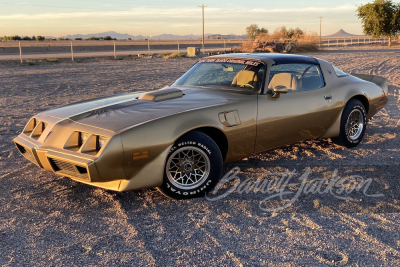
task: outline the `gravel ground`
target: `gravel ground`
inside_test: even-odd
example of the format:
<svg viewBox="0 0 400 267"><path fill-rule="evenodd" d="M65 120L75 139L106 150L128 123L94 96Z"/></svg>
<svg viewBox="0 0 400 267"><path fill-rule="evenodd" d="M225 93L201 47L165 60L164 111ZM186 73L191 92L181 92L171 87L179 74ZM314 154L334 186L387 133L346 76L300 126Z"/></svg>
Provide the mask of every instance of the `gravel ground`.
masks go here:
<svg viewBox="0 0 400 267"><path fill-rule="evenodd" d="M103 266L118 265L141 266L316 266L335 265L358 266L400 266L400 207L398 174L400 157L399 126L400 53L396 50L349 50L327 51L313 55L327 60L346 71L355 71L388 77L390 82L390 102L369 124L364 141L356 149L346 149L332 144L330 140L309 141L278 149L226 165L224 173L237 166L241 169L239 180L262 178L265 174L296 170L301 174L311 167L310 180L332 176L335 171L342 177L354 176L357 181L372 179L367 193L354 191L345 194L349 199L339 199L343 194L314 194L302 192L289 207L278 211L266 211L271 207L281 207L289 202L278 197L263 201L272 195L267 192L245 192L239 189L218 201L210 201L205 198L181 201L167 199L154 189L120 193L95 188L43 171L23 158L14 147L12 140L22 129L29 118L36 113L81 99L138 90L154 90L170 84L195 63L195 59L144 59L137 61L88 60L83 63L46 64L31 66L21 66L7 62L0 63L0 104L3 111L0 117L0 260L2 266ZM300 184L291 186L289 192L299 192ZM378 197L367 196L379 193L384 195Z"/></svg>

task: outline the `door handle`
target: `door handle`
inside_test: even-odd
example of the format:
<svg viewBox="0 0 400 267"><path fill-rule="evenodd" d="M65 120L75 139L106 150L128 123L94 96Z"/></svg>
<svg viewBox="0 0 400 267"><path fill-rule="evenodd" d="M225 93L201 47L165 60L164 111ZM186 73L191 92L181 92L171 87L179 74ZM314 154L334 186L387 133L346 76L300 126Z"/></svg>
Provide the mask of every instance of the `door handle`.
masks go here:
<svg viewBox="0 0 400 267"><path fill-rule="evenodd" d="M332 95L326 95L324 96L325 100L331 100L332 99Z"/></svg>

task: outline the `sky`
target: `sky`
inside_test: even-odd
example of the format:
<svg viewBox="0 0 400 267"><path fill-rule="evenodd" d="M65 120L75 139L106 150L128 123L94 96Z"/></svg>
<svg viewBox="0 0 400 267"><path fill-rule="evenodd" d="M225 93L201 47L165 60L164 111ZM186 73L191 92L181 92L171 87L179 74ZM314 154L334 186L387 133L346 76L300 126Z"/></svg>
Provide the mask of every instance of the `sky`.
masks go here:
<svg viewBox="0 0 400 267"><path fill-rule="evenodd" d="M319 17L322 16L322 35L332 34L341 29L353 34L362 34L361 23L356 14L356 7L369 1L337 0L333 1L319 0L302 0L292 1L282 0L278 1L234 0L225 1L193 0L142 0L138 1L132 0L97 0L0 0L0 36L9 35L31 36L37 35L58 37L73 34L89 34L110 31L134 35L153 36L161 34L173 34L182 35L193 34L200 35L202 31L201 24L201 9L199 5L208 5L205 9L205 32L211 34L244 34L246 27L253 23L266 28L271 32L275 29L282 26L298 28L308 31L314 31L319 33Z"/></svg>

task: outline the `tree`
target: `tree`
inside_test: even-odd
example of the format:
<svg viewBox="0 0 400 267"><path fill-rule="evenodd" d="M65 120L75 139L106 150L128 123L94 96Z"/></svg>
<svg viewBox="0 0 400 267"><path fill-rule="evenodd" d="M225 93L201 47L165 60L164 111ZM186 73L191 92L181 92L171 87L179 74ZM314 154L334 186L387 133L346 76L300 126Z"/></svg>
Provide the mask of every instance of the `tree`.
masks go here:
<svg viewBox="0 0 400 267"><path fill-rule="evenodd" d="M106 36L102 39L107 40L112 40L111 36Z"/></svg>
<svg viewBox="0 0 400 267"><path fill-rule="evenodd" d="M38 36L37 35L36 40L41 41L43 41L45 38L42 36Z"/></svg>
<svg viewBox="0 0 400 267"><path fill-rule="evenodd" d="M290 28L287 32L289 40L290 39L297 39L303 35L304 35L304 32L299 28L295 28L297 29Z"/></svg>
<svg viewBox="0 0 400 267"><path fill-rule="evenodd" d="M264 33L268 33L268 30L265 28L259 28L257 24L251 24L250 26L246 28L246 31L247 37L253 40L256 39L259 34Z"/></svg>
<svg viewBox="0 0 400 267"><path fill-rule="evenodd" d="M400 4L395 4L390 0L375 0L374 2L359 6L357 9L357 13L358 17L362 22L363 31L365 35L371 35L375 38L384 36L389 38L389 46L391 46L391 38L397 36L400 32Z"/></svg>
<svg viewBox="0 0 400 267"><path fill-rule="evenodd" d="M304 34L304 32L299 28L292 29L294 28L287 29L285 26L282 26L282 27L275 29L271 37L275 40L286 40L290 39L291 40L295 40L301 38Z"/></svg>

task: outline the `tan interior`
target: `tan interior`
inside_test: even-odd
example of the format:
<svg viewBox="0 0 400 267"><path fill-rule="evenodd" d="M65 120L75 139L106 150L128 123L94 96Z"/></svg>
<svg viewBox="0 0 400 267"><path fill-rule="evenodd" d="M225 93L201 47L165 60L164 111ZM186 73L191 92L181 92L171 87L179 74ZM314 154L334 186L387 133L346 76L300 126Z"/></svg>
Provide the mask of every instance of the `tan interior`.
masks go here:
<svg viewBox="0 0 400 267"><path fill-rule="evenodd" d="M283 86L287 87L288 90L298 90L299 88L299 82L298 78L294 75L290 73L279 73L275 75L274 75L269 84L268 88L271 89L279 85L279 86Z"/></svg>
<svg viewBox="0 0 400 267"><path fill-rule="evenodd" d="M258 89L258 80L257 73L253 72L255 71L247 70L243 70L239 72L238 72L234 79L232 83L232 87L233 86L239 87L246 84L252 85L255 89L253 91Z"/></svg>

